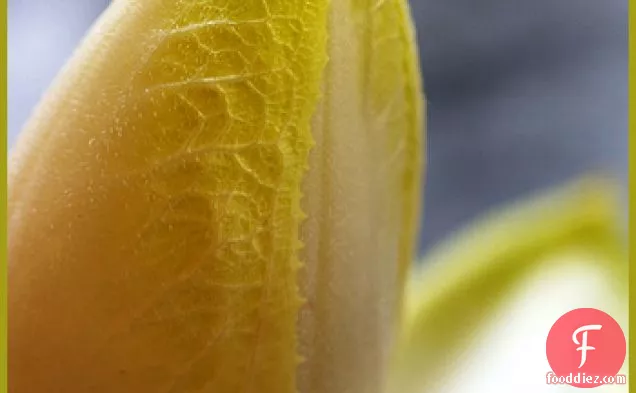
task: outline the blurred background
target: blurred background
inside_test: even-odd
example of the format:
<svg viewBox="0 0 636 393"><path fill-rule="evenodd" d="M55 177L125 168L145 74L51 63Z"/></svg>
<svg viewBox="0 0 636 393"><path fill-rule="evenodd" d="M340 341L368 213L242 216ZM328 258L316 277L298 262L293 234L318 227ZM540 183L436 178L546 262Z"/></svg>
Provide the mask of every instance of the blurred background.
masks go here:
<svg viewBox="0 0 636 393"><path fill-rule="evenodd" d="M561 182L588 170L602 169L627 179L627 0L543 0L521 1L499 0L413 0L412 9L416 22L428 104L428 163L425 196L425 219L420 246L425 250L455 229L485 210L534 190ZM109 0L9 0L8 72L9 76L9 147L13 143L32 109L91 24L108 4Z"/></svg>

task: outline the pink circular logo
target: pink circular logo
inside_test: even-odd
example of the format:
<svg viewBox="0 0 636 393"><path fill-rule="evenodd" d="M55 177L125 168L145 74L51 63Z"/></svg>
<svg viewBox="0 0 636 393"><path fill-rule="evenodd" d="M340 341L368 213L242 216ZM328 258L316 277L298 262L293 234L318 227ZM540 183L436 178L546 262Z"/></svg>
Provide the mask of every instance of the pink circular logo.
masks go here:
<svg viewBox="0 0 636 393"><path fill-rule="evenodd" d="M559 318L551 328L547 338L546 347L546 353L549 364L555 375L573 387L588 388L600 386L619 372L624 362L626 355L626 341L624 333L618 323L611 316L604 312L593 308L581 308L570 311Z"/></svg>

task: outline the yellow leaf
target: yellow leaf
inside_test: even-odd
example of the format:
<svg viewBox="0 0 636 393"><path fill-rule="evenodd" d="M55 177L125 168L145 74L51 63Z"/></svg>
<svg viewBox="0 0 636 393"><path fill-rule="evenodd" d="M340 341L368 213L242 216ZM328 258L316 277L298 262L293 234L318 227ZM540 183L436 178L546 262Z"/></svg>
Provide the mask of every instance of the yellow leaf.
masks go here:
<svg viewBox="0 0 636 393"><path fill-rule="evenodd" d="M53 392L153 393L218 392L380 392L404 279L412 256L419 205L422 104L414 39L404 0L371 1L281 0L147 0L114 2L92 30L37 109L11 156L9 187L9 382L12 393Z"/></svg>
<svg viewBox="0 0 636 393"><path fill-rule="evenodd" d="M314 118L312 132L317 144L310 155L309 172L304 182L304 209L309 217L303 226L303 239L306 243L302 260L306 262L302 278L302 291L309 301L300 318L301 349L306 360L300 367L299 390L312 393L379 392L383 390L402 293L403 283L412 261L419 217L422 142L423 108L414 36L404 1L332 1L329 17L328 63L322 82L322 102Z"/></svg>
<svg viewBox="0 0 636 393"><path fill-rule="evenodd" d="M545 355L545 342L550 326L565 312L578 307L597 307L609 313L626 326L627 260L619 223L620 208L617 203L614 184L602 178L588 178L493 213L471 225L440 245L424 258L423 265L411 281L399 355L394 366L391 392L446 392L515 391L522 388L535 392L556 387L546 385L545 374L550 370Z"/></svg>

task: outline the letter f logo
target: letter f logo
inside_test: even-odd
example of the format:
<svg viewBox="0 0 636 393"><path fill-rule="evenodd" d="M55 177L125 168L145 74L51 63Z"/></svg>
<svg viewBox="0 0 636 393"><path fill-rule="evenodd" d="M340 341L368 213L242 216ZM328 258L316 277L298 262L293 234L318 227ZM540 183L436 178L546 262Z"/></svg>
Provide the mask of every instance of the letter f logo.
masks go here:
<svg viewBox="0 0 636 393"><path fill-rule="evenodd" d="M602 325L585 325L575 330L572 336L572 339L574 343L581 346L576 349L577 351L581 351L581 362L578 368L580 368L585 364L586 360L586 355L588 350L595 350L596 348L587 345L588 339L588 331L593 330L600 330L602 327ZM580 343L578 340L577 335L582 332L582 339Z"/></svg>

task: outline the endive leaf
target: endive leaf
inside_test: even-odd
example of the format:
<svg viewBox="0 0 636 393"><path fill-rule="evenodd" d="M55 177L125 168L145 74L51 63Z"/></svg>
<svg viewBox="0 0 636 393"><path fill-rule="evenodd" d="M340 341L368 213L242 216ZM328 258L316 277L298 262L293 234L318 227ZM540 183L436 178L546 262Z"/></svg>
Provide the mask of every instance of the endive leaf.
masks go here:
<svg viewBox="0 0 636 393"><path fill-rule="evenodd" d="M301 314L300 327L302 351L307 360L301 365L299 387L302 392L379 392L385 385L385 372L393 339L404 280L412 260L419 216L422 145L423 107L414 35L405 0L338 0L332 1L329 17L328 63L323 80L321 105L313 120L313 134L317 144L310 156L310 171L304 183L304 209L309 216L303 226L303 238L306 243L302 258L306 263L302 278L302 290L309 301Z"/></svg>
<svg viewBox="0 0 636 393"><path fill-rule="evenodd" d="M327 2L323 0L149 0L114 2L98 22L33 117L13 155L9 202L10 391L15 392L111 392L115 393L254 392L295 392L298 357L296 323L301 302L297 284L300 212L300 188L311 143L310 121L318 102L322 71L326 62Z"/></svg>
<svg viewBox="0 0 636 393"><path fill-rule="evenodd" d="M114 2L93 29L35 112L11 156L9 186L9 382L12 393L51 392L175 393L194 392L380 392L404 279L411 259L419 204L421 96L413 38L405 1L247 0L148 0Z"/></svg>
<svg viewBox="0 0 636 393"><path fill-rule="evenodd" d="M608 312L626 327L627 280L627 260L619 226L619 209L614 184L602 178L590 177L491 214L444 242L424 258L423 266L413 279L409 290L400 350L393 369L391 392L430 392L479 391L479 383L493 385L481 391L525 389L530 392L556 388L546 385L544 377L550 369L545 357L545 339L552 323L565 312L578 307L596 307ZM497 356L513 359L510 366L487 367ZM514 339L530 341L533 346L522 346L526 352L520 351ZM495 343L504 346L498 352ZM515 332L517 328L527 333ZM592 296L595 290L600 296Z"/></svg>

